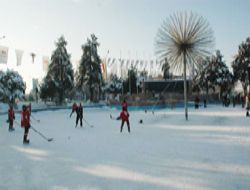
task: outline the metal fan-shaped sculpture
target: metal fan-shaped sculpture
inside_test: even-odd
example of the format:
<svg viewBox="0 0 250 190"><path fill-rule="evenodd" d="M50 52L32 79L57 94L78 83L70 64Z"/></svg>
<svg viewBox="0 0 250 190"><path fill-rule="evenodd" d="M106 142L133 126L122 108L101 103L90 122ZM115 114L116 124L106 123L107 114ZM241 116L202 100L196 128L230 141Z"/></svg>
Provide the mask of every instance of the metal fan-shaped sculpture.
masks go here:
<svg viewBox="0 0 250 190"><path fill-rule="evenodd" d="M199 63L201 58L209 56L211 52L214 42L213 32L208 23L204 18L193 13L177 13L173 15L169 18L165 20L159 29L157 34L155 43L156 53L160 60L168 59L170 65L170 69L175 72L183 73L184 79L184 96L185 112L185 116L186 120L188 119L187 104L187 71L191 71L191 69L196 68Z"/></svg>

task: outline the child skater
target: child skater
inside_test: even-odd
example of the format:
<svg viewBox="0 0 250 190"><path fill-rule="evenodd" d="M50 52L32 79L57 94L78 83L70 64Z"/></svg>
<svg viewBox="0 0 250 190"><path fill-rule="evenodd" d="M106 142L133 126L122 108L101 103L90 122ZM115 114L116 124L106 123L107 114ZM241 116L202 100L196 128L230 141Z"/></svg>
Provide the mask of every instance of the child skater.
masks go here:
<svg viewBox="0 0 250 190"><path fill-rule="evenodd" d="M30 114L29 110L26 105L23 105L21 115L21 127L24 128L24 131L23 144L29 144L30 141L27 138L29 132L30 124Z"/></svg>
<svg viewBox="0 0 250 190"><path fill-rule="evenodd" d="M13 122L15 119L15 115L14 110L12 105L9 106L8 115L9 127L9 131L14 131Z"/></svg>
<svg viewBox="0 0 250 190"><path fill-rule="evenodd" d="M122 132L123 126L125 121L127 124L129 134L130 132L130 127L129 118L129 114L126 107L123 107L122 110L122 112L121 112L119 117L117 117L117 120L121 120L120 119L122 120L120 131L121 132Z"/></svg>
<svg viewBox="0 0 250 190"><path fill-rule="evenodd" d="M83 108L81 102L77 108L77 112L76 110L77 115L76 120L76 126L74 127L77 127L79 119L80 121L80 126L82 127L83 112Z"/></svg>

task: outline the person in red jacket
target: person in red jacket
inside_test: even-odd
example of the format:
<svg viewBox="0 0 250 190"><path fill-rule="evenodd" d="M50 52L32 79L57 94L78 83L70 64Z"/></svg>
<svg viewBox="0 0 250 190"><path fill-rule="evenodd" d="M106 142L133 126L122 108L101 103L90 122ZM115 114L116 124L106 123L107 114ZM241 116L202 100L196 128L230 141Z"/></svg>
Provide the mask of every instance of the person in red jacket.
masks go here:
<svg viewBox="0 0 250 190"><path fill-rule="evenodd" d="M129 118L129 114L125 107L123 107L122 110L122 112L121 112L119 117L117 117L117 120L121 120L120 119L122 120L120 131L121 132L122 132L123 126L125 122L126 122L128 129L129 134L130 132L130 127Z"/></svg>
<svg viewBox="0 0 250 190"><path fill-rule="evenodd" d="M15 113L12 105L9 106L8 115L9 127L9 131L13 131L14 130L13 123L13 122L15 118Z"/></svg>
<svg viewBox="0 0 250 190"><path fill-rule="evenodd" d="M23 105L21 115L21 127L24 128L24 132L23 143L25 144L29 144L29 140L27 138L29 132L30 124L30 114L29 110L26 105Z"/></svg>
<svg viewBox="0 0 250 190"><path fill-rule="evenodd" d="M75 111L77 114L77 109L78 107L76 103L74 102L72 106L72 111L70 115L70 118Z"/></svg>

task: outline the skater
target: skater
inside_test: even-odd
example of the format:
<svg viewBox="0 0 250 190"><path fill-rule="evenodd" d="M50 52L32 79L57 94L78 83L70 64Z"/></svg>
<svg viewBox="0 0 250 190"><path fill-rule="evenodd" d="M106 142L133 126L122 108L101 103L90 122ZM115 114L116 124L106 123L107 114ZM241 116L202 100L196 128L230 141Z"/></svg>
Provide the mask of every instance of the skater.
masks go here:
<svg viewBox="0 0 250 190"><path fill-rule="evenodd" d="M123 107L127 112L127 109L128 105L126 100L125 97L122 103L122 109L123 111Z"/></svg>
<svg viewBox="0 0 250 190"><path fill-rule="evenodd" d="M72 106L72 113L71 111L70 118L74 112L77 112L77 104L74 102Z"/></svg>
<svg viewBox="0 0 250 190"><path fill-rule="evenodd" d="M249 117L250 117L249 113L250 105L250 97L248 94L246 97L246 116Z"/></svg>
<svg viewBox="0 0 250 190"><path fill-rule="evenodd" d="M13 123L14 119L15 121L15 115L14 110L12 105L9 106L8 115L9 127L9 131L13 131L14 130Z"/></svg>
<svg viewBox="0 0 250 190"><path fill-rule="evenodd" d="M240 97L242 108L244 108L245 104L245 100L243 95Z"/></svg>
<svg viewBox="0 0 250 190"><path fill-rule="evenodd" d="M79 119L80 119L80 126L82 127L83 112L83 108L81 102L77 108L76 113L77 114L76 121L76 126L74 127L77 127Z"/></svg>
<svg viewBox="0 0 250 190"><path fill-rule="evenodd" d="M122 111L123 112L121 112L119 117L117 117L117 120L121 120L120 119L122 120L120 131L121 133L123 128L124 122L126 122L128 129L129 134L130 132L130 127L129 118L129 114L124 106Z"/></svg>
<svg viewBox="0 0 250 190"><path fill-rule="evenodd" d="M195 99L195 109L198 109L199 107L199 101L200 101L198 96L196 96Z"/></svg>
<svg viewBox="0 0 250 190"><path fill-rule="evenodd" d="M233 107L237 106L236 105L236 97L234 95L232 98Z"/></svg>
<svg viewBox="0 0 250 190"><path fill-rule="evenodd" d="M204 106L205 109L207 106L207 100L205 99L203 100Z"/></svg>
<svg viewBox="0 0 250 190"><path fill-rule="evenodd" d="M23 105L21 115L21 127L24 128L24 131L23 144L29 144L30 141L27 138L29 132L30 124L30 113L26 105Z"/></svg>

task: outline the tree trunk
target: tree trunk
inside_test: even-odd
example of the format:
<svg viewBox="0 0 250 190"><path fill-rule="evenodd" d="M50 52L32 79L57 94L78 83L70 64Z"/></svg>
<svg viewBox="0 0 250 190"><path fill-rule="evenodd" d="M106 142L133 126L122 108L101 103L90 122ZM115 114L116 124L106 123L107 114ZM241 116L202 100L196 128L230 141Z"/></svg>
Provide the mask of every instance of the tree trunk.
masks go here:
<svg viewBox="0 0 250 190"><path fill-rule="evenodd" d="M187 86L186 71L186 53L184 53L184 101L185 115L186 120L188 120L188 113L187 100L188 102L187 97Z"/></svg>

